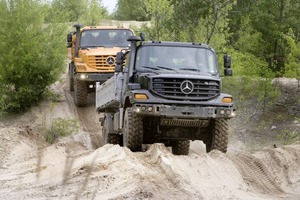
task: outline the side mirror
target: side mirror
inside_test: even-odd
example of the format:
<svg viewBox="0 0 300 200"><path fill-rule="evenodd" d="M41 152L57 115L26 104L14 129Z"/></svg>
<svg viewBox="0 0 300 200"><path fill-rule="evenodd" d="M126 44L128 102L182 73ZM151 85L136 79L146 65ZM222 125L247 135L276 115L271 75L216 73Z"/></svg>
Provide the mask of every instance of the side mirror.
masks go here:
<svg viewBox="0 0 300 200"><path fill-rule="evenodd" d="M226 54L224 56L224 68L231 68L231 59L230 55Z"/></svg>
<svg viewBox="0 0 300 200"><path fill-rule="evenodd" d="M72 33L73 32L67 34L67 40L68 44L70 42L72 42Z"/></svg>
<svg viewBox="0 0 300 200"><path fill-rule="evenodd" d="M118 65L115 66L115 72L122 72L123 70L123 66L118 64Z"/></svg>
<svg viewBox="0 0 300 200"><path fill-rule="evenodd" d="M67 36L67 48L71 47L72 45L72 33L68 33Z"/></svg>
<svg viewBox="0 0 300 200"><path fill-rule="evenodd" d="M122 52L117 52L116 57L116 64L119 65L123 65L124 63L124 59L125 59L124 57L124 53Z"/></svg>
<svg viewBox="0 0 300 200"><path fill-rule="evenodd" d="M145 41L145 34L146 33L142 32L140 34L141 41Z"/></svg>
<svg viewBox="0 0 300 200"><path fill-rule="evenodd" d="M230 55L226 54L224 56L224 75L227 76L232 76L233 73L231 67L231 59Z"/></svg>
<svg viewBox="0 0 300 200"><path fill-rule="evenodd" d="M225 69L224 70L224 75L227 76L232 76L233 73L231 68L227 68Z"/></svg>

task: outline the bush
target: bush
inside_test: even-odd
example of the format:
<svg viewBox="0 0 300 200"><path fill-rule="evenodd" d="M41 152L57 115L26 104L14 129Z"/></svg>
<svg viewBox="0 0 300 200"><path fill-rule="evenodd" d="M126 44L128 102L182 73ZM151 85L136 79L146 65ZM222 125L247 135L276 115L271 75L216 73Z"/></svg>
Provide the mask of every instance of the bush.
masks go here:
<svg viewBox="0 0 300 200"><path fill-rule="evenodd" d="M272 79L263 78L255 77L239 76L241 77L224 77L222 80L223 92L229 93L234 97L235 105L239 111L250 106L251 104L253 109L262 111L263 113L269 108L275 105L280 95L280 93L276 87L276 86L272 85Z"/></svg>
<svg viewBox="0 0 300 200"><path fill-rule="evenodd" d="M278 134L278 138L282 140L280 141L283 141L283 145L287 145L292 144L298 141L300 141L300 135L297 131L293 130L294 131L290 130L284 130L279 136Z"/></svg>
<svg viewBox="0 0 300 200"><path fill-rule="evenodd" d="M60 74L64 69L64 61L66 56L65 39L65 25L56 23L48 24L44 24L44 19L46 15L47 11L43 4L36 0L22 0L0 1L0 56L0 90L1 94L0 99L0 112L18 112L23 111L40 101L47 86L55 82Z"/></svg>
<svg viewBox="0 0 300 200"><path fill-rule="evenodd" d="M52 144L60 137L67 136L78 131L79 127L76 120L74 119L69 119L58 118L54 119L49 129L45 132L44 137L46 141Z"/></svg>

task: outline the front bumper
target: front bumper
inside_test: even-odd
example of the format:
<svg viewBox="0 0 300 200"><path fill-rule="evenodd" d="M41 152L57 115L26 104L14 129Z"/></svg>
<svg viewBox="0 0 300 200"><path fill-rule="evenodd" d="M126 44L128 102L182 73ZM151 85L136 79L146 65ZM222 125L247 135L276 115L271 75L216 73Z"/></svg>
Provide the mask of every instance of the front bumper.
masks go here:
<svg viewBox="0 0 300 200"><path fill-rule="evenodd" d="M220 118L227 119L231 118L235 116L235 112L234 108L230 107L217 107L207 106L203 107L197 106L199 107L193 106L172 106L168 105L148 104L134 104L133 107L133 111L139 114L140 115L152 116L169 118L186 119L201 119Z"/></svg>
<svg viewBox="0 0 300 200"><path fill-rule="evenodd" d="M98 82L102 83L109 79L110 78L115 74L113 73L76 73L75 78L83 81L94 82Z"/></svg>

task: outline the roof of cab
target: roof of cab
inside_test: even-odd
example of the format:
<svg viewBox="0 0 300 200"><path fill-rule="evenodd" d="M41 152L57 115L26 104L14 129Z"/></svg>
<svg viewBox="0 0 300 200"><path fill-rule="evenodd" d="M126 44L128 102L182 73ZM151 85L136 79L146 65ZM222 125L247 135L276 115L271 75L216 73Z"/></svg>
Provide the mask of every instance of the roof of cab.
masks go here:
<svg viewBox="0 0 300 200"><path fill-rule="evenodd" d="M142 42L142 45L145 46L176 46L180 47L178 46L185 47L200 47L214 50L210 47L210 46L204 43L200 43L184 42L178 42L162 41L146 41Z"/></svg>
<svg viewBox="0 0 300 200"><path fill-rule="evenodd" d="M122 29L131 30L131 29L118 26L85 26L81 28L81 30L94 29L108 29L106 30L113 29Z"/></svg>

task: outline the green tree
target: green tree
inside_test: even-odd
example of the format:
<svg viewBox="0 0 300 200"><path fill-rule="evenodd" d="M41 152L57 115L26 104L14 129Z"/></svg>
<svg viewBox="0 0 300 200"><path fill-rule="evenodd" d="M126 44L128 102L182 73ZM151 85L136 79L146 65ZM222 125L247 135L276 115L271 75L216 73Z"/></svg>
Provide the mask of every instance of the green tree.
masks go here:
<svg viewBox="0 0 300 200"><path fill-rule="evenodd" d="M65 25L55 23L49 24L44 24L44 20L47 13L47 8L39 0L0 0L0 21L1 25L0 30L0 90L1 94L0 99L0 112L9 111L16 112L25 110L42 99L43 94L48 85L56 81L64 68L65 50Z"/></svg>
<svg viewBox="0 0 300 200"><path fill-rule="evenodd" d="M54 0L49 6L48 10L52 11L47 13L49 13L46 18L47 22L52 20L53 18L58 19L56 20L63 23L70 22L78 22L82 24L89 25L98 25L101 19L108 17L108 11L104 8L102 4L102 0Z"/></svg>
<svg viewBox="0 0 300 200"><path fill-rule="evenodd" d="M100 0L88 0L87 3L87 7L78 20L79 22L88 25L98 25L101 19L109 17L108 16L108 12L102 5L102 1Z"/></svg>
<svg viewBox="0 0 300 200"><path fill-rule="evenodd" d="M61 22L77 22L80 17L81 16L85 14L88 3L87 0L53 0L53 2L51 4L51 13L49 13L49 18L56 17L54 16L59 15L61 19Z"/></svg>
<svg viewBox="0 0 300 200"><path fill-rule="evenodd" d="M290 30L290 32L286 35L284 36L290 49L290 52L286 55L287 59L286 70L285 75L286 77L297 78L299 81L300 79L300 41L296 42L296 40L297 36Z"/></svg>
<svg viewBox="0 0 300 200"><path fill-rule="evenodd" d="M300 2L293 0L280 0L276 1L266 0L257 0L254 4L252 0L237 0L237 2L233 7L231 14L229 18L230 22L229 36L231 44L237 49L243 48L240 41L246 39L243 37L250 33L250 35L257 37L257 41L254 37L243 45L249 46L250 42L255 44L254 48L246 50L248 54L250 52L256 56L263 59L267 63L265 67L269 68L277 76L285 76L288 60L287 56L291 51L291 47L288 43L287 39L285 36L291 29L293 33L295 41L299 41L299 26L297 22L300 20L300 16L298 11L300 8ZM248 30L252 32L245 32ZM259 40L259 46L257 42Z"/></svg>
<svg viewBox="0 0 300 200"><path fill-rule="evenodd" d="M151 27L146 30L146 32L152 40L169 40L173 38L172 33L170 29L170 25L168 21L172 19L171 18L173 12L173 8L168 0L148 0L146 5L147 9L148 10L151 17Z"/></svg>
<svg viewBox="0 0 300 200"><path fill-rule="evenodd" d="M187 32L186 33L184 38L178 38L179 40L183 39L189 41L195 41L199 39L198 35L202 35L202 41L209 44L215 32L217 26L217 22L219 18L222 6L223 3L227 3L227 1L222 1L218 2L217 0L207 1L194 0L188 1L172 0L171 3L174 7L174 11L172 19L172 28L176 34L181 31Z"/></svg>
<svg viewBox="0 0 300 200"><path fill-rule="evenodd" d="M118 0L115 12L113 14L116 19L121 20L131 20L144 21L148 21L150 18L146 5L146 4L148 0Z"/></svg>
<svg viewBox="0 0 300 200"><path fill-rule="evenodd" d="M225 42L225 33L227 24L227 20L226 18L233 2L233 0L222 1L220 0L205 1L195 0L188 1L172 0L147 0L147 9L151 16L152 28L151 33L155 33L155 39L163 40L165 39L179 41L202 42L215 45L219 43L221 47Z"/></svg>

